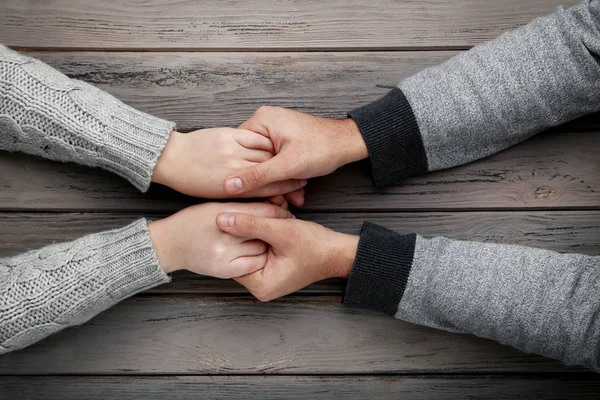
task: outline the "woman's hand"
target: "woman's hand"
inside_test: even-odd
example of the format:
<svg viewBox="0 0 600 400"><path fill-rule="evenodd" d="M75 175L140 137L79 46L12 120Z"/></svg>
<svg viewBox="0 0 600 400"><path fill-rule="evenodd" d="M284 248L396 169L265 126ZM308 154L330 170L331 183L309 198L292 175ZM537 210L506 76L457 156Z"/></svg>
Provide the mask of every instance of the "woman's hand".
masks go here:
<svg viewBox="0 0 600 400"><path fill-rule="evenodd" d="M337 277L348 277L353 265L358 245L359 237L337 232L312 222L295 219L279 219L236 213L225 213L217 216L217 224L221 230L235 236L262 240L270 245L264 268L236 279L261 301L268 301L293 292L320 280Z"/></svg>
<svg viewBox="0 0 600 400"><path fill-rule="evenodd" d="M247 130L228 128L215 128L201 130L185 134L173 130L153 172L152 180L188 195L205 198L220 199L235 197L239 198L276 196L296 191L294 198L303 201L303 192L297 190L306 184L306 180L295 180L291 179L272 183L242 194L234 195L226 192L223 186L223 181L237 170L248 168L271 159L274 155L274 148L270 139L262 135Z"/></svg>
<svg viewBox="0 0 600 400"><path fill-rule="evenodd" d="M251 273L264 267L267 260L267 246L263 241L233 235L223 232L216 226L215 221L217 214L227 212L246 213L262 217L275 218L289 218L293 216L288 211L275 205L263 203L205 203L187 208L167 218L150 223L148 227L152 241L161 267L168 273L181 269L185 269L199 274L212 276L220 278L231 278Z"/></svg>

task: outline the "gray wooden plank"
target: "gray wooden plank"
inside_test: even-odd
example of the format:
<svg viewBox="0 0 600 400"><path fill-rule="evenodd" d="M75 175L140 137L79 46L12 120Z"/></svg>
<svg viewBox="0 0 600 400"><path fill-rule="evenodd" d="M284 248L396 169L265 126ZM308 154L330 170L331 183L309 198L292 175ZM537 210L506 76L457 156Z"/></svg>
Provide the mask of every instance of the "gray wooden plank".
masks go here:
<svg viewBox="0 0 600 400"><path fill-rule="evenodd" d="M385 93L402 78L451 57L456 52L312 53L168 53L31 53L75 78L83 79L111 92L128 103L145 111L177 121L183 131L205 126L226 125L234 126L244 120L261 104L278 104L329 117L343 117L347 110L377 98ZM335 204L337 209L414 209L539 207L598 207L600 203L595 188L600 187L599 161L596 155L600 146L600 135L579 130L598 129L598 116L591 116L576 125L568 125L568 133L545 135L543 139L534 139L507 152L468 166L407 180L382 191L374 190L364 168L350 166L329 177L315 180L308 198L307 209L319 210ZM0 160L0 175L3 185L0 189L0 209L101 210L174 210L195 201L164 190L154 190L147 196L142 196L121 179L88 169L3 154Z"/></svg>
<svg viewBox="0 0 600 400"><path fill-rule="evenodd" d="M575 376L555 377L483 376L274 376L234 376L224 377L202 376L153 377L0 377L0 398L21 399L65 399L80 399L83 392L88 398L119 399L177 398L182 400L203 398L214 399L322 399L327 398L352 400L401 398L405 400L448 399L462 400L467 398L511 400L515 398L540 399L597 399L600 392L600 381L594 377Z"/></svg>
<svg viewBox="0 0 600 400"><path fill-rule="evenodd" d="M193 296L136 296L110 309L80 327L65 330L21 351L9 353L0 357L0 375L110 374L291 374L466 373L568 371L580 370L543 357L526 354L497 343L467 335L452 334L406 323L385 315L342 307L337 297L290 297L270 303L261 303L248 298Z"/></svg>
<svg viewBox="0 0 600 400"><path fill-rule="evenodd" d="M457 51L436 51L432 52L305 52L259 53L219 52L197 53L180 52L158 53L118 52L26 52L27 55L38 58L71 77L89 82L107 91L128 104L148 113L177 122L179 130L188 131L204 127L225 126L236 126L251 116L258 107L265 104L277 105L328 117L345 117L348 111L382 96L403 79L427 67L438 64L455 55Z"/></svg>
<svg viewBox="0 0 600 400"><path fill-rule="evenodd" d="M390 0L377 1L353 0L285 2L274 0L248 0L188 2L170 2L151 0L141 3L122 0L99 2L92 0L47 0L42 3L31 0L3 0L0 9L0 41L12 46L43 48L127 49L136 48L159 49L240 49L301 48L305 49L358 48L402 48L470 46L495 37L506 30L515 28L551 11L561 2L557 0L507 0L503 1L483 0L443 0L425 3L419 1L401 2ZM566 5L576 4L576 0L567 0Z"/></svg>
<svg viewBox="0 0 600 400"><path fill-rule="evenodd" d="M572 211L568 212L552 211L523 212L485 212L429 213L352 214L348 213L331 214L297 213L299 218L316 222L341 232L357 234L364 219L380 224L401 234L416 232L427 237L444 236L460 239L531 246L563 252L574 252L592 255L600 255L600 211ZM8 256L53 243L68 241L87 234L123 226L138 217L133 215L97 214L0 213L0 257ZM171 283L151 290L152 293L171 294L179 293L202 294L247 294L245 288L231 280L224 280L201 276L186 272L177 272ZM344 280L327 280L310 286L302 290L302 294L318 294L341 295L344 285Z"/></svg>
<svg viewBox="0 0 600 400"><path fill-rule="evenodd" d="M345 167L326 177L309 180L304 211L429 211L507 209L581 208L596 209L600 208L600 145L600 135L596 132L578 132L562 133L552 132L536 137L510 149L480 161L455 168L410 178L380 190L374 189L365 163ZM13 154L0 153L0 210L101 211L172 212L201 200L180 195L164 187L155 186L144 196L122 179L104 172L70 164L53 163L36 158Z"/></svg>
<svg viewBox="0 0 600 400"><path fill-rule="evenodd" d="M425 68L438 64L456 55L457 51L429 51L425 52L347 52L218 53L197 53L175 52L164 53L106 52L30 52L26 54L40 59L73 78L84 80L106 90L125 102L143 111L177 122L179 130L186 131L213 126L237 126L246 119L260 106L266 104L284 106L324 117L343 118L349 110L381 97L402 80ZM568 125L570 130L600 127L598 116Z"/></svg>

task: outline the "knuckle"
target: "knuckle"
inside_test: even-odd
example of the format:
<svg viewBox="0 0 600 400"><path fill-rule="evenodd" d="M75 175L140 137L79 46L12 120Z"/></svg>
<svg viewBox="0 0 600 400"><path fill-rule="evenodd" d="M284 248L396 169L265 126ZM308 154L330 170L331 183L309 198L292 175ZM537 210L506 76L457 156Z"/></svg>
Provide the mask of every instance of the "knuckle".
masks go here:
<svg viewBox="0 0 600 400"><path fill-rule="evenodd" d="M243 218L242 217L242 221L240 221L243 226L245 232L254 235L258 232L259 228L258 222L255 218L248 216Z"/></svg>
<svg viewBox="0 0 600 400"><path fill-rule="evenodd" d="M270 112L268 111L271 111L273 107L271 106L266 105L262 105L256 110L256 114L265 114Z"/></svg>
<svg viewBox="0 0 600 400"><path fill-rule="evenodd" d="M260 302L268 302L270 301L274 299L271 295L268 290L260 289L252 293Z"/></svg>
<svg viewBox="0 0 600 400"><path fill-rule="evenodd" d="M266 174L263 169L258 168L254 168L250 170L249 178L252 184L259 184L263 181L266 176Z"/></svg>

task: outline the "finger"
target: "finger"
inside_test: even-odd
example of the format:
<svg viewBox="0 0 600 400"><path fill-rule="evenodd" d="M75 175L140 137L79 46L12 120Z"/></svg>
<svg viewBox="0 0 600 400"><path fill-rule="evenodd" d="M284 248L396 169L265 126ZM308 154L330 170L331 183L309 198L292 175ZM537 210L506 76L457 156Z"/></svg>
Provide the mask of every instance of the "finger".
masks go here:
<svg viewBox="0 0 600 400"><path fill-rule="evenodd" d="M284 195L277 195L279 196L274 196L269 198L267 201L273 204L277 205L281 207L286 203L286 199L285 199Z"/></svg>
<svg viewBox="0 0 600 400"><path fill-rule="evenodd" d="M305 199L305 193L304 188L303 188L290 193L289 193L284 196L286 200L290 202L292 204L297 207L300 207L304 205Z"/></svg>
<svg viewBox="0 0 600 400"><path fill-rule="evenodd" d="M306 184L306 180L287 180L285 181L275 182L267 185L256 190L241 195L248 198L253 197L271 197L284 194L293 192L302 188Z"/></svg>
<svg viewBox="0 0 600 400"><path fill-rule="evenodd" d="M277 155L269 160L241 170L235 175L229 177L224 183L224 188L227 193L232 194L246 193L257 189L272 183L280 181L284 181L290 178L289 164L282 155ZM273 193L277 195L282 193Z"/></svg>
<svg viewBox="0 0 600 400"><path fill-rule="evenodd" d="M216 219L217 225L222 231L238 237L254 239L259 239L269 244L275 245L280 242L277 234L278 230L278 219L271 219L259 217L253 215L238 213L220 213Z"/></svg>
<svg viewBox="0 0 600 400"><path fill-rule="evenodd" d="M234 259L242 257L255 256L260 255L267 252L269 246L265 242L255 239L251 239L241 243L236 249L235 253L237 254Z"/></svg>
<svg viewBox="0 0 600 400"><path fill-rule="evenodd" d="M258 110L252 115L252 117L247 120L238 127L238 129L242 129L251 131L259 134L268 138L269 134L266 127L261 121Z"/></svg>
<svg viewBox="0 0 600 400"><path fill-rule="evenodd" d="M254 149L266 151L274 155L275 151L272 141L268 138L258 133L248 130L243 129L239 129L235 136L235 140L242 146L248 149Z"/></svg>
<svg viewBox="0 0 600 400"><path fill-rule="evenodd" d="M273 154L269 151L253 149L245 149L241 155L248 161L256 163L261 163L273 158Z"/></svg>
<svg viewBox="0 0 600 400"><path fill-rule="evenodd" d="M232 261L229 265L231 278L236 278L253 273L264 268L267 262L268 258L268 253L264 253L256 256L240 257Z"/></svg>
<svg viewBox="0 0 600 400"><path fill-rule="evenodd" d="M273 204L261 203L230 203L228 207L224 209L223 213L240 213L253 215L259 217L281 219L293 218L293 215L288 210Z"/></svg>

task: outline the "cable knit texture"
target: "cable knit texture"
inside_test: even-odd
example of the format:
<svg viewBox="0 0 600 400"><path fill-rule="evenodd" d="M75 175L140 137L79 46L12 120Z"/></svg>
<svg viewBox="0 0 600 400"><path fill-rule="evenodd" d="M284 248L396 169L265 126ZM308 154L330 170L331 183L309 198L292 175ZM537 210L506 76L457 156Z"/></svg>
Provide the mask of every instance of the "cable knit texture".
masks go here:
<svg viewBox="0 0 600 400"><path fill-rule="evenodd" d="M141 219L123 228L86 236L72 242L54 245L13 257L0 260L0 354L23 348L47 336L70 326L79 325L124 299L136 293L169 281L168 277L161 268L152 245L145 220Z"/></svg>
<svg viewBox="0 0 600 400"><path fill-rule="evenodd" d="M23 56L0 45L0 150L19 151L59 161L76 163L103 168L126 178L143 192L149 187L153 170L175 124L137 111L91 85L70 79L42 62ZM140 220L124 228L87 236L69 243L54 245L13 257L0 260L0 354L25 347L66 327L80 324L129 296L170 280L159 265L150 238L145 220Z"/></svg>
<svg viewBox="0 0 600 400"><path fill-rule="evenodd" d="M174 129L175 124L138 111L124 104L110 95L84 82L71 79L38 60L23 56L0 45L0 150L19 151L58 161L71 162L103 168L127 179L140 190L146 191L150 184L153 170L170 133Z"/></svg>

